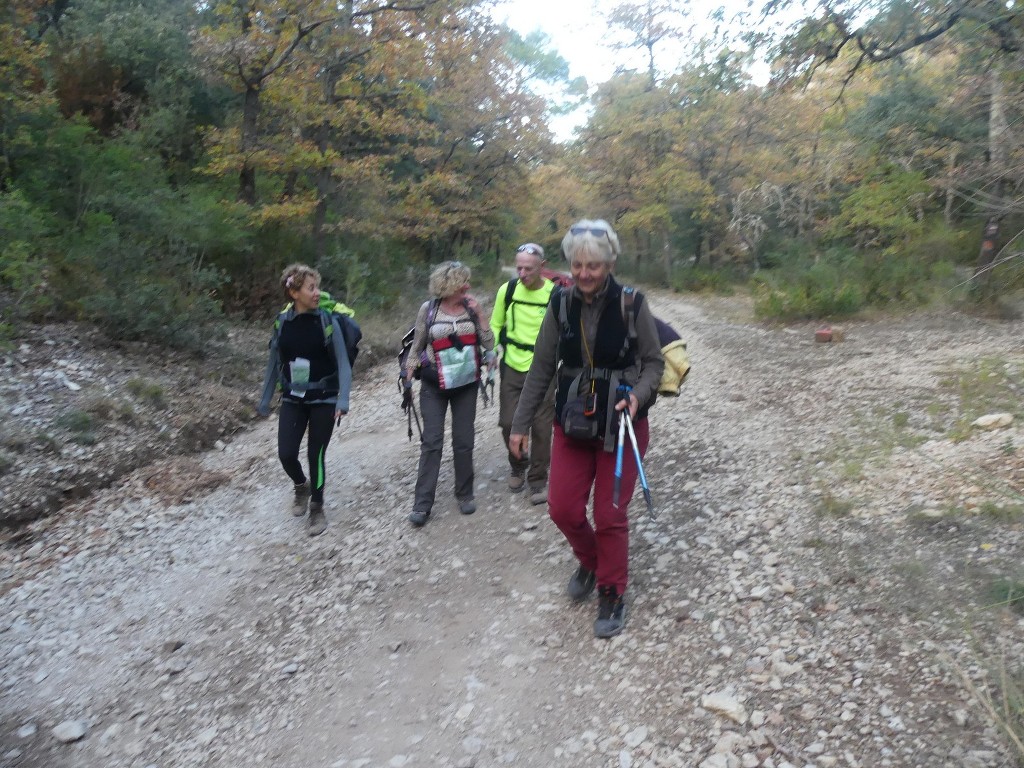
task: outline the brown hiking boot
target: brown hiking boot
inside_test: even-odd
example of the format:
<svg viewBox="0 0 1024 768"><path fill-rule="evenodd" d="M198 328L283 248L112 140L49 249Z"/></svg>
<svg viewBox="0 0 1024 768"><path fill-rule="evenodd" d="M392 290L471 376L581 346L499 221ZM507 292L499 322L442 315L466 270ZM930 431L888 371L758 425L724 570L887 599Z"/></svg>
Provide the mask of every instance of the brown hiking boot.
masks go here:
<svg viewBox="0 0 1024 768"><path fill-rule="evenodd" d="M519 493L525 488L525 479L523 474L514 471L509 474L508 484L509 490L513 493Z"/></svg>
<svg viewBox="0 0 1024 768"><path fill-rule="evenodd" d="M327 526L327 521L323 509L323 502L318 502L310 501L309 506L309 517L307 527L307 531L310 536L316 536L322 534L325 530Z"/></svg>
<svg viewBox="0 0 1024 768"><path fill-rule="evenodd" d="M311 492L309 481L294 486L294 500L292 510L292 514L297 517L301 517L306 514L307 506Z"/></svg>
<svg viewBox="0 0 1024 768"><path fill-rule="evenodd" d="M531 504L536 505L546 504L548 500L548 490L546 485L539 486L532 486L530 489L530 500Z"/></svg>

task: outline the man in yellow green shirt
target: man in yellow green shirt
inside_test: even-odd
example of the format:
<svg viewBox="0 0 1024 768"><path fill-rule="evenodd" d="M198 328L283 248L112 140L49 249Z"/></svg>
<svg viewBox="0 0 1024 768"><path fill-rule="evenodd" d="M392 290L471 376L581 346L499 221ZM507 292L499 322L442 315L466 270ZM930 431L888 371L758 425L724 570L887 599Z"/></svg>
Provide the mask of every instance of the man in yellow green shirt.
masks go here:
<svg viewBox="0 0 1024 768"><path fill-rule="evenodd" d="M555 284L542 276L541 271L546 262L542 246L527 242L517 249L515 263L517 278L501 286L496 295L490 326L502 351L500 370L499 417L504 443L508 445L512 421L533 357L534 345ZM519 460L508 452L510 466L509 489L516 494L528 484L531 504L542 504L547 502L547 485L550 460L552 426L554 415L554 391L552 386L542 407L538 410L530 428L530 455Z"/></svg>

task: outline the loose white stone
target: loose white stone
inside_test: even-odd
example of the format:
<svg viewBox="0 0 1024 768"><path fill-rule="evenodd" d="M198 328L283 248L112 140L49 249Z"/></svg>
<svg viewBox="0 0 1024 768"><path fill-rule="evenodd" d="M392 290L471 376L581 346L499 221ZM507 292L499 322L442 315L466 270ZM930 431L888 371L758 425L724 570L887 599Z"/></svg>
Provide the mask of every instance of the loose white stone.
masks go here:
<svg viewBox="0 0 1024 768"><path fill-rule="evenodd" d="M983 415L975 420L971 425L987 430L992 430L1002 428L1010 425L1014 420L1013 414L1009 413L995 413Z"/></svg>
<svg viewBox="0 0 1024 768"><path fill-rule="evenodd" d="M205 729L198 734L196 738L197 742L202 746L209 746L215 739L218 733L218 729L213 726Z"/></svg>
<svg viewBox="0 0 1024 768"><path fill-rule="evenodd" d="M648 728L642 726L626 734L623 740L627 747L634 748L640 745L644 741L646 740L648 733Z"/></svg>
<svg viewBox="0 0 1024 768"><path fill-rule="evenodd" d="M740 724L746 723L748 716L744 706L736 697L725 692L719 692L703 696L701 700L701 707L722 715Z"/></svg>
<svg viewBox="0 0 1024 768"><path fill-rule="evenodd" d="M70 743L75 742L83 738L87 732L88 728L85 722L77 720L66 720L54 727L52 731L53 735L60 741L64 743Z"/></svg>

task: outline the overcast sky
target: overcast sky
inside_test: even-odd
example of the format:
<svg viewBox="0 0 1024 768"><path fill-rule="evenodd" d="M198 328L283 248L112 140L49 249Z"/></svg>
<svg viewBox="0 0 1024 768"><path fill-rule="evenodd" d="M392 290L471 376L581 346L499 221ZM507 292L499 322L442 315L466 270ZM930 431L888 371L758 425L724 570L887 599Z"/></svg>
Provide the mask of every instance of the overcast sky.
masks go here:
<svg viewBox="0 0 1024 768"><path fill-rule="evenodd" d="M583 75L591 88L611 78L617 65L646 70L647 62L644 53L609 49L606 45L610 42L606 25L598 9L608 12L620 0L500 0L494 11L494 17L524 35L539 29L549 36L552 46L569 62L571 79ZM556 119L551 126L557 138L563 141L571 138L574 125L582 125L586 119L586 110L580 110L572 115ZM691 4L691 21L721 4L734 7L745 5L742 0L711 0L711 2ZM663 44L661 54L664 61L675 59L662 69L670 69L683 54L666 50ZM759 80L767 74L766 70L754 77Z"/></svg>
<svg viewBox="0 0 1024 768"><path fill-rule="evenodd" d="M504 22L524 36L538 29L550 36L552 46L569 62L570 78L585 77L590 88L609 79L617 68L612 53L602 44L606 34L604 22L594 11L595 0L502 0L494 10L494 18ZM557 139L565 141L572 137L574 127L586 123L587 109L581 109L567 116L555 118L550 125ZM609 9L613 3L606 1L598 4ZM618 60L624 56L621 52L614 52Z"/></svg>

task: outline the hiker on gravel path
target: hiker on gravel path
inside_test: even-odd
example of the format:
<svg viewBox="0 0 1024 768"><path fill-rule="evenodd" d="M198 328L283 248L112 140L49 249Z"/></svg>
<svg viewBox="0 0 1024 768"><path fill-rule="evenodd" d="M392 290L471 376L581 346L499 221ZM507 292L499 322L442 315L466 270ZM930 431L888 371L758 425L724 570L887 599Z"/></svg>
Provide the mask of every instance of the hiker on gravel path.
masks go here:
<svg viewBox="0 0 1024 768"><path fill-rule="evenodd" d="M613 228L603 220L580 220L569 229L561 244L576 285L554 292L537 337L533 359L512 424L509 449L514 456L523 456L530 446L528 430L558 372L548 504L551 518L567 539L580 564L568 583L568 595L575 601L585 601L597 583L599 596L598 616L594 626L595 637L606 638L620 633L626 620L625 594L628 574L628 507L638 474L635 461L623 461L621 477L621 497L616 507L613 500L618 412L627 407L634 423L637 446L643 456L649 441L647 411L654 400L664 365L654 319L644 297L636 293L628 310L624 297L628 292L611 275L620 245ZM587 502L593 489L593 525L587 517ZM625 400L615 398L621 384L631 387Z"/></svg>
<svg viewBox="0 0 1024 768"><path fill-rule="evenodd" d="M332 313L320 307L320 273L304 264L292 264L283 271L280 284L291 305L277 317L272 335L261 400L257 409L260 415L268 417L274 390L281 389L278 429L278 455L284 470L294 483L293 515L302 516L309 512L307 529L310 536L322 534L327 524L323 509L325 477L325 454L335 426L348 411L352 371L341 328ZM299 457L300 444L308 428L307 452L309 477L304 473Z"/></svg>
<svg viewBox="0 0 1024 768"><path fill-rule="evenodd" d="M429 290L433 297L420 307L415 324L415 332L405 374L408 386L417 374L421 381L419 396L423 425L420 456L412 513L407 517L414 526L422 527L432 513L441 463L446 412L450 405L452 413L452 441L454 468L454 494L461 513L467 515L475 512L473 460L476 406L481 365L492 366L494 361L494 338L489 328L480 322L478 302L469 294L471 273L469 266L457 261L446 261L437 266L430 275Z"/></svg>
<svg viewBox="0 0 1024 768"><path fill-rule="evenodd" d="M515 258L516 278L498 288L490 321L490 327L501 349L500 368L499 419L504 445L508 444L514 414L533 358L535 342L555 284L540 273L546 261L542 247L534 243L526 243L518 247ZM529 428L532 449L528 457L517 457L508 452L510 468L508 487L514 493L519 493L528 483L531 503L537 505L547 503L547 486L551 449L552 422L554 415L554 386L553 381Z"/></svg>

